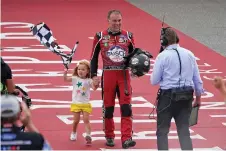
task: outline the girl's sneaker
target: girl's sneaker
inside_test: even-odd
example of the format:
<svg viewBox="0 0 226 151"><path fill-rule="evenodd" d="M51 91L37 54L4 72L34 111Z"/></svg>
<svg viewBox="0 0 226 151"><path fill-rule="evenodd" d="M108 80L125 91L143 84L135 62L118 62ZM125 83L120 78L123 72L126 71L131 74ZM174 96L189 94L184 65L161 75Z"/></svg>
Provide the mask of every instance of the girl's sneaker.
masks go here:
<svg viewBox="0 0 226 151"><path fill-rule="evenodd" d="M70 140L73 141L77 140L77 133L72 132L70 136Z"/></svg>
<svg viewBox="0 0 226 151"><path fill-rule="evenodd" d="M86 141L86 145L91 145L92 143L92 139L90 135L86 135L85 139Z"/></svg>

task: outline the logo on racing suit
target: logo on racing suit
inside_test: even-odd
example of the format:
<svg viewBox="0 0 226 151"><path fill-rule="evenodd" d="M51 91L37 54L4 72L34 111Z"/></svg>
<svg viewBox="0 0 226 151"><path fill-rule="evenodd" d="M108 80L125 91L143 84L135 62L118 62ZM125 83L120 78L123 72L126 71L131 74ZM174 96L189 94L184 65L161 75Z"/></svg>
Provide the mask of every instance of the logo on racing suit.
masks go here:
<svg viewBox="0 0 226 151"><path fill-rule="evenodd" d="M127 38L124 36L122 35L120 36L118 41L120 42L118 43L126 43L127 42Z"/></svg>
<svg viewBox="0 0 226 151"><path fill-rule="evenodd" d="M111 47L106 53L106 57L107 56L114 62L121 62L125 59L123 58L125 55L125 51L119 46L115 46Z"/></svg>

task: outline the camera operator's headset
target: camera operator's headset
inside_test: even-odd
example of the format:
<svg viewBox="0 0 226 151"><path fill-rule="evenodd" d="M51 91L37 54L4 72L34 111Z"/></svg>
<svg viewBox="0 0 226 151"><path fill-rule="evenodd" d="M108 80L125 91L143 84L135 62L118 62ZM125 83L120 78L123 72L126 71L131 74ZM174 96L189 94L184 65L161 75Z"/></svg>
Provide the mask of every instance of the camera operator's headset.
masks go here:
<svg viewBox="0 0 226 151"><path fill-rule="evenodd" d="M161 30L161 34L160 41L162 46L167 46L168 44L168 39L166 37L166 30L172 27L165 27L167 28L162 28Z"/></svg>

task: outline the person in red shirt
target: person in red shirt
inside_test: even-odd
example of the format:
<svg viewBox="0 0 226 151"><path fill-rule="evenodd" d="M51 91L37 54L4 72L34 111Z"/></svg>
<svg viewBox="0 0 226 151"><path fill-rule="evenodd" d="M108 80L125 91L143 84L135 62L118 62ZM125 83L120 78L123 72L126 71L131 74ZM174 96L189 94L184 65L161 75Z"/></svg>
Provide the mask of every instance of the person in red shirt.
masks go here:
<svg viewBox="0 0 226 151"><path fill-rule="evenodd" d="M131 32L127 31L121 29L122 19L122 15L120 11L116 10L110 10L107 17L109 25L108 29L97 33L94 37L93 46L91 57L91 78L97 79L98 60L99 54L101 54L103 62L102 85L103 113L104 125L104 129L106 140L106 145L111 147L115 145L114 140L115 136L114 131L115 128L113 118L116 94L117 94L119 100L121 115L121 139L123 148L127 148L135 146L136 142L132 140L132 116L131 101L132 89L131 87L129 70L124 68L125 62L124 57L133 52L135 48L133 35ZM124 93L125 89L125 83L127 83L128 93ZM124 72L126 77L124 79Z"/></svg>

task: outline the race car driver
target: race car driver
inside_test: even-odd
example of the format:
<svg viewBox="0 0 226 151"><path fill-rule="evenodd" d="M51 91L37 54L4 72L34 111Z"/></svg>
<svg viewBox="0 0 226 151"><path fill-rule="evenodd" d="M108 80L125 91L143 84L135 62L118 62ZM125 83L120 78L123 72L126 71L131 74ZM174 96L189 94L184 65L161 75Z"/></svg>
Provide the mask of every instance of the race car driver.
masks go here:
<svg viewBox="0 0 226 151"><path fill-rule="evenodd" d="M115 135L114 130L115 129L113 117L116 93L119 100L121 115L121 139L123 148L127 148L135 146L136 142L132 138L132 118L131 100L132 90L130 80L129 69L124 70L124 57L133 51L135 47L134 42L133 34L129 31L121 30L122 16L121 12L117 10L112 10L108 12L107 20L108 19L109 28L101 32L97 32L94 37L93 46L91 57L91 76L93 79L97 78L98 60L99 54L100 52L102 57L103 63L102 86L103 112L103 122L106 141L106 145L111 147L115 145L114 142ZM126 79L128 90L127 96L124 92L125 88L125 79ZM124 72L126 73L124 78Z"/></svg>

